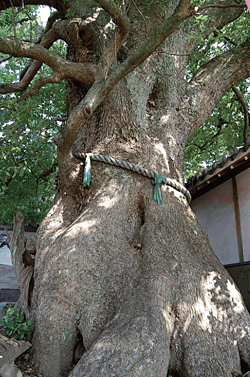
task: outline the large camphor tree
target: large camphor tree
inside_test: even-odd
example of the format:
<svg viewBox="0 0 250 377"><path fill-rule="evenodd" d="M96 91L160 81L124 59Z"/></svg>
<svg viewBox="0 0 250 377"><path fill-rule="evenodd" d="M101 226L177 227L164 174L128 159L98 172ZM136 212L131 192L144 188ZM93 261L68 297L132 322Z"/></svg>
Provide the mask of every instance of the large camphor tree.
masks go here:
<svg viewBox="0 0 250 377"><path fill-rule="evenodd" d="M220 263L209 245L208 238L195 218L183 189L183 157L187 139L206 120L225 93L234 85L250 76L249 16L242 2L217 1L213 3L185 0L98 0L94 1L22 0L0 0L0 10L14 21L13 34L9 37L7 28L1 28L0 51L4 68L8 58L13 62L13 82L8 82L9 73L0 89L3 99L2 108L7 109L11 100L17 101L15 109L39 95L47 84L49 88L65 79L66 97L61 96L58 103L49 102L55 108L66 102L67 119L55 137L58 166L57 190L50 209L40 225L37 236L33 293L31 303L31 316L35 326L33 338L33 360L45 377L60 377L70 373L70 377L131 376L154 377L179 376L229 377L241 375L242 365L250 367L250 317L234 283ZM162 205L153 200L154 187L150 179L135 172L93 160L91 185L84 188L84 157L86 153L106 156L129 162L161 175L155 175L153 183L161 181L162 175L180 184L175 187L161 184ZM48 5L54 9L45 29L37 40L17 37L26 19L32 24L28 9L34 5ZM80 341L83 345L83 355L72 370L75 348ZM15 76L15 64L20 64L21 57L28 65L17 80ZM52 48L60 40L64 41L61 52ZM44 108L38 117L42 121L48 109ZM49 158L45 148L41 161ZM11 127L12 123L5 121L5 127Z"/></svg>

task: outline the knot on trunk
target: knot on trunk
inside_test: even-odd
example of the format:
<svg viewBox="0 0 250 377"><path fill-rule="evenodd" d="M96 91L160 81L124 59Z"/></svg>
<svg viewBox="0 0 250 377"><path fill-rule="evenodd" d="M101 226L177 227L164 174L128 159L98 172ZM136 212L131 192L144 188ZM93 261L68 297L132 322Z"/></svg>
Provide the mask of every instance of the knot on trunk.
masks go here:
<svg viewBox="0 0 250 377"><path fill-rule="evenodd" d="M92 116L93 112L93 111L89 105L87 105L83 108L83 112L84 116L87 116L85 117L90 118Z"/></svg>

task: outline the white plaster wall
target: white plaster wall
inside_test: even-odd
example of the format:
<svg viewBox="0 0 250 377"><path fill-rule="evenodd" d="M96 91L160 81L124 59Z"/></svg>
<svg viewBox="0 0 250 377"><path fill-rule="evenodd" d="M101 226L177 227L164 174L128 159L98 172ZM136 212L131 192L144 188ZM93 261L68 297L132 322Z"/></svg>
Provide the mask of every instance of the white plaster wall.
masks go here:
<svg viewBox="0 0 250 377"><path fill-rule="evenodd" d="M4 247L0 248L0 264L8 265L12 265L11 260L11 256L9 248L6 246L2 246Z"/></svg>
<svg viewBox="0 0 250 377"><path fill-rule="evenodd" d="M222 264L239 263L239 258L236 228L233 197L232 181L230 180L192 201L191 206L198 219L198 220L203 228L207 233L212 247Z"/></svg>
<svg viewBox="0 0 250 377"><path fill-rule="evenodd" d="M238 191L239 202L240 212L241 224L242 236L244 255L244 261L250 261L250 168L241 173L236 176Z"/></svg>
<svg viewBox="0 0 250 377"><path fill-rule="evenodd" d="M11 260L11 254L9 248L7 246L3 246L5 247L0 248L0 264L8 265L12 265ZM24 234L26 239L30 238L34 233L35 232L25 232ZM12 231L7 232L9 233L10 237L12 236ZM0 233L5 235L5 232L3 231L4 232L0 231L3 233Z"/></svg>

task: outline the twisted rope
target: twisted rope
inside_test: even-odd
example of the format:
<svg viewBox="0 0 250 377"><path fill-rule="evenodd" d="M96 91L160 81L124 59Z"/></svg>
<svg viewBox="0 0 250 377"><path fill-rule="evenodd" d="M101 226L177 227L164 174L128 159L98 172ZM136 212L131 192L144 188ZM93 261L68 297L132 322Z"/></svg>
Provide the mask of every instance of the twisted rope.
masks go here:
<svg viewBox="0 0 250 377"><path fill-rule="evenodd" d="M102 155L98 155L89 153L75 153L74 156L78 159L85 161L86 157L88 157L92 160L101 162L119 167L125 169L133 171L139 174L152 179L156 179L155 178L160 175L150 170L142 168L134 164L125 161ZM191 195L189 191L182 185L177 181L173 179L166 177L161 176L162 178L161 182L167 185L172 187L186 196L187 200L190 205L191 202Z"/></svg>

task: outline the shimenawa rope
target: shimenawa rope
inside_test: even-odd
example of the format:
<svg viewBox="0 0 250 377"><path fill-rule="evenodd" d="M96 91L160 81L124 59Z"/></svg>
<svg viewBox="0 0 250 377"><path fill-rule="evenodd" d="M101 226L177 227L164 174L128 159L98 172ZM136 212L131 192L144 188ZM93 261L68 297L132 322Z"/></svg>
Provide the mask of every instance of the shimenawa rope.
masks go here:
<svg viewBox="0 0 250 377"><path fill-rule="evenodd" d="M119 167L125 169L133 171L143 176L151 178L151 181L154 186L154 195L153 200L157 202L159 205L163 204L160 188L160 184L165 184L174 188L178 191L185 195L189 204L190 204L191 200L191 195L189 191L182 185L177 181L170 178L166 177L147 169L142 168L134 164L130 163L126 161L116 159L104 155L100 155L89 153L75 153L74 156L78 159L85 161L85 165L83 183L84 187L89 187L91 183L91 175L92 171L91 164L91 160L101 162Z"/></svg>

